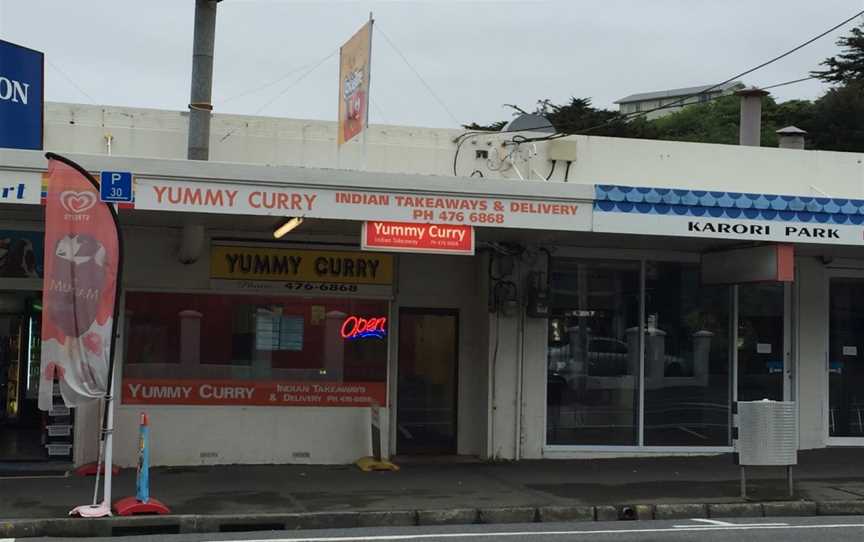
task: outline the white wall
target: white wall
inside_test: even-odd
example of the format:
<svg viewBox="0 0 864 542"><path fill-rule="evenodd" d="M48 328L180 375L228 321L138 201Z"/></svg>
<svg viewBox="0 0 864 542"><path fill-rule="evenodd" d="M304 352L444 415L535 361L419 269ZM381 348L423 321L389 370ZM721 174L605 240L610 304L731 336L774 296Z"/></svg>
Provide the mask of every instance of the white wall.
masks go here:
<svg viewBox="0 0 864 542"><path fill-rule="evenodd" d="M800 448L805 449L824 447L827 430L825 423L825 415L827 411L828 389L826 365L828 346L828 301L827 276L825 268L820 259L813 257L799 257L796 262L796 290L797 326L798 340L796 389L799 406Z"/></svg>
<svg viewBox="0 0 864 542"><path fill-rule="evenodd" d="M699 188L752 192L843 197L864 197L864 154L599 137L572 136L565 139L575 143L568 180L573 183ZM187 115L180 112L118 107L47 103L45 150L107 154L106 136L112 136L112 154L143 157L185 158ZM336 148L335 122L228 115L215 113L212 125L211 160L222 161L352 169L362 168L361 145L355 141L343 147L341 157ZM369 132L367 170L374 171L452 176L457 145L453 140L466 131L378 125L372 125ZM458 176L467 177L477 170L485 179L529 177L537 182L551 171L552 163L546 158L549 143L500 146L516 134L486 134L466 138L460 149L456 167ZM517 169L501 166L496 157L512 153ZM558 163L551 180L564 180L564 163ZM475 157L475 150L488 150L492 162Z"/></svg>

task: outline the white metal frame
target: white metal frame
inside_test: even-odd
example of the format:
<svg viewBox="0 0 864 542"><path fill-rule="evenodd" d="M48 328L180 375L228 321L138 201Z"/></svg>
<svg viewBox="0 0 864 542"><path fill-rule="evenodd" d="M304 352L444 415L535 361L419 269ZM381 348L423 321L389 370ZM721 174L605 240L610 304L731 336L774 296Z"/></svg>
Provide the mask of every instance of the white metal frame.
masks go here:
<svg viewBox="0 0 864 542"><path fill-rule="evenodd" d="M823 409L823 422L825 442L827 446L833 446L840 447L844 446L855 447L864 447L864 437L832 437L830 433L830 308L830 286L832 278L851 278L864 280L864 269L843 268L839 269L826 268L824 287L824 302L823 311L825 324L824 329L825 345L823 367L825 377L822 389L824 394Z"/></svg>

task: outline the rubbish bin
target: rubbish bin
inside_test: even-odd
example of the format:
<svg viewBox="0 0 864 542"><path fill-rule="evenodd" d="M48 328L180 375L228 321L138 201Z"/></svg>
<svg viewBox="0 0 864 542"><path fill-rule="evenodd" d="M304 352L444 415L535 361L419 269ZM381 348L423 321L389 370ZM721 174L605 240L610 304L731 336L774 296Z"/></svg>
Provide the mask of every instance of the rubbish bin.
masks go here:
<svg viewBox="0 0 864 542"><path fill-rule="evenodd" d="M792 466L797 464L798 433L797 407L795 402L787 401L773 401L765 399L760 401L738 402L738 438L736 446L741 473L741 483L742 497L746 497L746 466L785 466L787 471L787 479L790 497L793 493Z"/></svg>

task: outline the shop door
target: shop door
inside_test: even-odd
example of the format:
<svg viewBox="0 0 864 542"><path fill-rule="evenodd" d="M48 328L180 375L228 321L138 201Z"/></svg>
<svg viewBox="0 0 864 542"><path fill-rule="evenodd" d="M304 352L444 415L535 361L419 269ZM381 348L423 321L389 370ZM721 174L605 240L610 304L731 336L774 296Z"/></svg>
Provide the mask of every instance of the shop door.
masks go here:
<svg viewBox="0 0 864 542"><path fill-rule="evenodd" d="M47 440L45 415L37 409L40 360L41 307L39 293L15 292L0 292L0 391L0 461L36 461L49 459L46 446Z"/></svg>
<svg viewBox="0 0 864 542"><path fill-rule="evenodd" d="M787 316L790 290L785 283L756 283L737 285L737 332L734 338L737 355L737 401L750 401L766 399L778 401L789 400L791 392L791 367Z"/></svg>
<svg viewBox="0 0 864 542"><path fill-rule="evenodd" d="M861 445L864 441L864 277L835 277L830 279L829 292L829 345L827 365L829 406L828 417L829 438L832 444L852 444Z"/></svg>
<svg viewBox="0 0 864 542"><path fill-rule="evenodd" d="M399 319L399 338L397 408L397 454L456 454L458 340L458 312L454 310L401 309Z"/></svg>

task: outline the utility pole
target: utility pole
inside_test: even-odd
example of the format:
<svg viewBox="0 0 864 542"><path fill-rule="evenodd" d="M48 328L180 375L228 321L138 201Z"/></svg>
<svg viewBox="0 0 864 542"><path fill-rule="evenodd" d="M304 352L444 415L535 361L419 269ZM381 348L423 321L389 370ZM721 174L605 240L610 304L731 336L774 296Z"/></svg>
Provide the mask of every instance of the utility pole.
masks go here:
<svg viewBox="0 0 864 542"><path fill-rule="evenodd" d="M187 158L191 160L209 160L210 121L213 107L211 102L212 94L213 64L217 5L220 0L195 0L195 10L193 48L193 60L189 109L189 120Z"/></svg>

